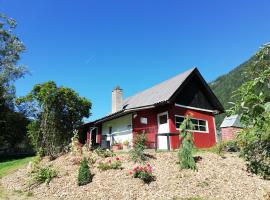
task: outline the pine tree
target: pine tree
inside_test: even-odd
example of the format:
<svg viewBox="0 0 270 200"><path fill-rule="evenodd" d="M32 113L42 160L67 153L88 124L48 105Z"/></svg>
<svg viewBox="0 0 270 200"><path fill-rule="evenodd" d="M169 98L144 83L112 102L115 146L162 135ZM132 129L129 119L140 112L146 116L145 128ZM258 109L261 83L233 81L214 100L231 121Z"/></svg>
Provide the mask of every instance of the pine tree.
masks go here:
<svg viewBox="0 0 270 200"><path fill-rule="evenodd" d="M92 180L92 176L89 168L87 158L86 160L85 156L81 162L78 176L78 185L80 186L85 185L91 182Z"/></svg>
<svg viewBox="0 0 270 200"><path fill-rule="evenodd" d="M180 127L180 140L182 140L182 143L180 148L179 149L178 155L180 166L183 169L191 169L195 170L196 169L196 165L195 161L193 157L193 152L194 148L193 141L193 135L192 131L193 129L193 125L191 120L189 116L186 116Z"/></svg>

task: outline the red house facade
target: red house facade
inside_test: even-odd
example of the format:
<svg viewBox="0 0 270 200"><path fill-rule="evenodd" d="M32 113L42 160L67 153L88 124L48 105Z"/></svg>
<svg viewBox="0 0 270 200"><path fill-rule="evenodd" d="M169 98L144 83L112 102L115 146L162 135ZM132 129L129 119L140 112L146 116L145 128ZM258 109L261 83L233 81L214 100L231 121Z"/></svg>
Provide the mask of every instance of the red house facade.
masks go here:
<svg viewBox="0 0 270 200"><path fill-rule="evenodd" d="M194 126L193 131L195 146L199 148L205 148L210 147L216 144L216 138L215 115L223 112L224 108L201 75L197 68L193 68L168 80L124 100L122 90L117 86L112 93L112 113L102 118L83 125L84 134L87 134L87 144L94 146L100 146L103 148L109 148L115 143L119 144L128 142L131 146L136 134L144 132L147 138L147 145L149 148L166 149L178 149L181 143L179 136L179 128L185 116L190 116Z"/></svg>

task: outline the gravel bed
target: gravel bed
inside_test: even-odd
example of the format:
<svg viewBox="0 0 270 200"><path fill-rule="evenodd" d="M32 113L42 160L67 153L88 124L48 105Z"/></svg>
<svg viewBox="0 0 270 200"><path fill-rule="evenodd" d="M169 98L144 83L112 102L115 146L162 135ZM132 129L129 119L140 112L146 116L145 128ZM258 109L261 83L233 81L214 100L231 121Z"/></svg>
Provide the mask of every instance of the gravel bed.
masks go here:
<svg viewBox="0 0 270 200"><path fill-rule="evenodd" d="M83 186L77 186L77 177L79 166L72 162L73 158L70 154L62 156L51 162L43 160L43 164L52 164L59 172L59 177L53 179L49 185L43 184L31 189L34 199L103 199L101 200L112 199L181 199L195 197L200 197L207 200L216 199L252 200L261 199L267 199L266 195L270 193L270 181L264 180L257 176L247 172L244 161L235 153L231 154L227 153L224 158L212 153L206 152L197 154L203 158L197 163L198 171L184 170L180 170L177 164L177 152L158 152L150 151L153 158L150 158L148 162L153 166L156 180L149 184L145 184L139 179L132 178L129 172L133 169L134 165L129 159L128 153L120 153L117 155L123 162L123 170L114 170L100 171L97 167L97 162L110 159L99 158L96 163L91 168L91 172L94 173L93 181L87 185ZM28 191L29 171L27 168L22 168L0 180L3 187L10 191L19 190L24 191Z"/></svg>

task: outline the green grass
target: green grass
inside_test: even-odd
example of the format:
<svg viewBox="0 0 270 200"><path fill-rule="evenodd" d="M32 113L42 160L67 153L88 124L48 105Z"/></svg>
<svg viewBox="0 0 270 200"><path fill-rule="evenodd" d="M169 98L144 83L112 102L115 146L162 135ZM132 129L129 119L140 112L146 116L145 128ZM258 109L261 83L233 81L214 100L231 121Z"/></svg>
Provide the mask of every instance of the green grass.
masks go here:
<svg viewBox="0 0 270 200"><path fill-rule="evenodd" d="M7 175L12 172L24 166L30 162L28 161L33 161L35 157L33 156L31 157L29 157L17 159L9 160L1 162L0 163L0 178Z"/></svg>

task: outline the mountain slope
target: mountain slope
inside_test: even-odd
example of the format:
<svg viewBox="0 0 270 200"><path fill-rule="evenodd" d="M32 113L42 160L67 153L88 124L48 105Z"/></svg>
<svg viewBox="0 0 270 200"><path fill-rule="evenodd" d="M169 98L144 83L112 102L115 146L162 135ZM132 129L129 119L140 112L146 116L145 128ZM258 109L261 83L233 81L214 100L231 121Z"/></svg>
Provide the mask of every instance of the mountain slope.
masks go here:
<svg viewBox="0 0 270 200"><path fill-rule="evenodd" d="M219 77L215 80L209 83L210 86L215 94L223 105L225 109L228 109L232 106L228 103L230 102L234 102L233 93L235 91L246 81L247 81L244 74L246 69L251 65L254 60L254 57L253 57L249 59L249 60L242 64L237 67L231 71L229 73ZM216 123L218 129L225 116L225 114L223 114L216 117Z"/></svg>

